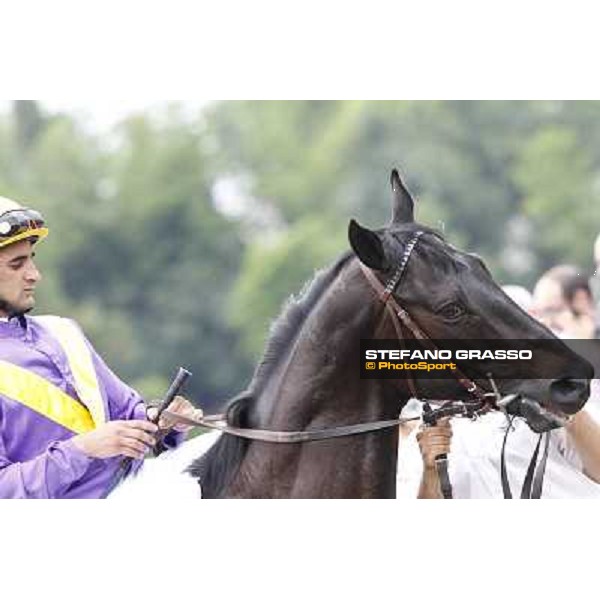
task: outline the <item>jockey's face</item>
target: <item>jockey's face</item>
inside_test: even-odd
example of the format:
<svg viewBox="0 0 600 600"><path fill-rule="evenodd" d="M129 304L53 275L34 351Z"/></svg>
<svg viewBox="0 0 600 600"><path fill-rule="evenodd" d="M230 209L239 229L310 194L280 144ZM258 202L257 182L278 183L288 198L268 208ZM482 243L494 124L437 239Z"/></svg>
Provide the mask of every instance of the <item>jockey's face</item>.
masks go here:
<svg viewBox="0 0 600 600"><path fill-rule="evenodd" d="M28 312L35 306L35 287L41 279L41 275L33 261L34 253L34 245L29 238L0 249L0 317L8 317Z"/></svg>

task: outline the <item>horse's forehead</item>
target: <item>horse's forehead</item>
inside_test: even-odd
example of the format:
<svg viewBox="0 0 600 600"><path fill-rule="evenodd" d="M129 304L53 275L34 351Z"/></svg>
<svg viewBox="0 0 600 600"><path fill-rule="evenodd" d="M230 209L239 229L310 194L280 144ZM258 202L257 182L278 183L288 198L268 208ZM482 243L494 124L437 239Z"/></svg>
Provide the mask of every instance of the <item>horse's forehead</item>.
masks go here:
<svg viewBox="0 0 600 600"><path fill-rule="evenodd" d="M427 247L434 251L437 254L446 258L452 261L455 261L467 265L468 263L468 258L473 255L461 250L437 235L433 235L429 236L425 236Z"/></svg>
<svg viewBox="0 0 600 600"><path fill-rule="evenodd" d="M469 266L472 261L472 259L477 258L475 254L463 251L448 243L447 245L450 251L448 254L453 260L459 263L464 265Z"/></svg>
<svg viewBox="0 0 600 600"><path fill-rule="evenodd" d="M437 235L426 235L421 238L429 247L442 251L449 253L461 253L461 251L452 244L445 239Z"/></svg>
<svg viewBox="0 0 600 600"><path fill-rule="evenodd" d="M424 236L423 246L426 251L422 256L428 267L428 270L435 279L441 274L446 275L453 273L463 273L474 272L475 263L482 260L475 254L463 251L438 236ZM439 281L447 283L447 279L444 277Z"/></svg>

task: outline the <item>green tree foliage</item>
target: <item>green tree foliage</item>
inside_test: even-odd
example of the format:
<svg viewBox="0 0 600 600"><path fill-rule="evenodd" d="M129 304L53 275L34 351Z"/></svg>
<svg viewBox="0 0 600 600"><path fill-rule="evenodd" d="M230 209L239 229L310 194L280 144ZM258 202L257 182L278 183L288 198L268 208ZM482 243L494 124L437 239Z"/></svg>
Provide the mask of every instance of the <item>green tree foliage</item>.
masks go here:
<svg viewBox="0 0 600 600"><path fill-rule="evenodd" d="M515 168L515 178L524 194L522 207L525 214L530 217L536 231L546 234L532 236L531 244L543 259L543 267L547 268L558 262L572 262L587 266L591 257L591 242L600 229L600 201L594 189L594 162L586 148L580 144L576 132L565 126L555 126L542 129L524 144Z"/></svg>
<svg viewBox="0 0 600 600"><path fill-rule="evenodd" d="M241 271L231 297L230 306L231 323L240 329L242 348L251 361L259 356L266 340L270 322L279 313L290 294L297 293L302 289L304 282L310 281L314 276L316 266L325 266L345 249L345 222L333 222L313 216L308 216L298 222L286 232L267 242L257 240L247 248Z"/></svg>
<svg viewBox="0 0 600 600"><path fill-rule="evenodd" d="M596 103L508 102L237 102L216 104L208 119L214 133L220 168L246 175L250 183L248 193L275 208L285 226L278 242L264 236L264 231L250 242L233 298L239 306L243 298L250 299L232 321L242 332L245 350L256 356L266 333L266 323L277 314L283 298L300 288L300 283L329 256L329 250L346 248L343 237L348 219L353 216L374 228L386 222L389 214L387 179L392 166L399 166L417 199L418 219L442 230L452 242L481 254L501 282L532 284L542 268L564 259L587 264L594 232L600 230L599 207L595 181L600 145L585 140L600 138L600 105ZM303 219L326 223L331 234L318 235L303 226ZM556 130L568 124L568 140ZM335 230L339 244L331 245L329 237ZM548 167L554 172L550 177L543 176ZM304 243L301 232L310 231Z"/></svg>
<svg viewBox="0 0 600 600"><path fill-rule="evenodd" d="M95 220L86 227L86 244L64 259L62 281L70 297L83 302L98 302L114 314L126 314L136 341L128 355L121 352L129 347L118 342L112 350L121 364L125 365L128 377L139 381L149 373L160 373L169 378L178 364L185 365L195 373L189 385L198 399L211 403L224 392L235 392L247 366L236 358L235 336L226 323L225 301L232 281L238 272L241 246L236 230L212 206L209 181L198 132L173 114L164 123L153 123L144 117L135 117L122 125L121 151L112 157L106 174L111 192L103 201Z"/></svg>
<svg viewBox="0 0 600 600"><path fill-rule="evenodd" d="M151 397L163 392L178 363L195 371L189 386L192 397L205 404L230 396L246 384L273 320L290 294L298 294L315 272L348 248L345 231L352 216L369 227L379 227L389 219L389 172L397 166L417 198L418 220L441 229L450 241L482 255L499 281L532 285L541 270L558 262L573 261L589 269L593 239L600 229L599 172L600 158L600 102L374 102L360 101L312 102L216 102L195 117L173 108L162 113L134 115L109 134L92 133L70 114L50 114L39 102L16 102L11 113L0 115L0 194L21 199L45 212L52 234L37 253L45 278L38 298L41 310L76 317L112 368ZM225 181L229 187L229 204L219 203L215 190Z"/></svg>

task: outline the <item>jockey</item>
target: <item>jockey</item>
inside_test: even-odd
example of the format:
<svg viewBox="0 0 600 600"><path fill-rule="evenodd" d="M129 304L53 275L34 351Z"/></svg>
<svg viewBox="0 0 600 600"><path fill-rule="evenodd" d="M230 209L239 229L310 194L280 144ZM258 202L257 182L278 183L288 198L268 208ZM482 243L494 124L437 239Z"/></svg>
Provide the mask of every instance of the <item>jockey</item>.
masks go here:
<svg viewBox="0 0 600 600"><path fill-rule="evenodd" d="M33 260L35 244L49 234L41 213L0 197L0 498L104 498L121 476L137 470L149 448L155 445L157 426L148 419L156 414L146 407L141 397L117 377L98 355L74 321L54 316L32 317L28 315L35 305L34 293L41 276ZM202 414L188 401L179 395L169 407L170 411L194 418ZM187 427L176 425L160 443L168 448L179 445ZM161 417L160 428L170 426Z"/></svg>

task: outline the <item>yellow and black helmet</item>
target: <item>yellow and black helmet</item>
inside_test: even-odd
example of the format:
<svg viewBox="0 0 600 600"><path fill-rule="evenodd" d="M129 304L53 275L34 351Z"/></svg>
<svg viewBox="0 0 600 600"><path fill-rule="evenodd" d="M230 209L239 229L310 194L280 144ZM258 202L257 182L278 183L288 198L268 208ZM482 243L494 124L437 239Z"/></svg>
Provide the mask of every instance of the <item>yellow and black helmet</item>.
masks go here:
<svg viewBox="0 0 600 600"><path fill-rule="evenodd" d="M16 202L7 198L0 197L0 248L4 247L22 240L32 238L34 243L44 238L49 234L43 217L38 211L23 207Z"/></svg>

